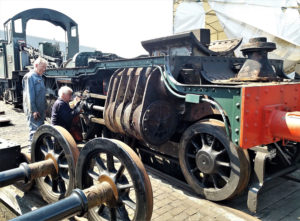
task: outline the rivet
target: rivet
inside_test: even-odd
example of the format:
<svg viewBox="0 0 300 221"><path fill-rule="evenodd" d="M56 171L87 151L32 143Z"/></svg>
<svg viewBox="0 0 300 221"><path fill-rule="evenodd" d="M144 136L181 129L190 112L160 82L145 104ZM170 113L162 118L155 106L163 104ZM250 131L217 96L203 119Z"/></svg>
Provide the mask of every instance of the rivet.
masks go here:
<svg viewBox="0 0 300 221"><path fill-rule="evenodd" d="M235 118L238 122L239 120L239 116L236 116Z"/></svg>
<svg viewBox="0 0 300 221"><path fill-rule="evenodd" d="M240 107L240 103L236 103L236 106L239 107Z"/></svg>
<svg viewBox="0 0 300 221"><path fill-rule="evenodd" d="M235 139L235 143L238 144L238 139Z"/></svg>
<svg viewBox="0 0 300 221"><path fill-rule="evenodd" d="M238 127L237 129L236 127L235 132L238 133L239 131Z"/></svg>

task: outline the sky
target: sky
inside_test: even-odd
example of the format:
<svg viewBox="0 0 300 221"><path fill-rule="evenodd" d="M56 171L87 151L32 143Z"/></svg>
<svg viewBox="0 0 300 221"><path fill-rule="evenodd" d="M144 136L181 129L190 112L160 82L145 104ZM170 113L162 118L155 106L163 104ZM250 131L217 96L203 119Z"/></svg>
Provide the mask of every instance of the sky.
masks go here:
<svg viewBox="0 0 300 221"><path fill-rule="evenodd" d="M173 17L172 19L173 7L173 0L25 0L0 0L0 29L3 30L3 23L18 13L31 8L48 8L56 10L65 14L74 20L78 25L80 45L92 47L103 52L111 53L115 53L122 57L129 58L148 53L141 47L141 41L172 35ZM64 41L65 35L62 29L47 22L31 20L27 24L27 35L29 35Z"/></svg>

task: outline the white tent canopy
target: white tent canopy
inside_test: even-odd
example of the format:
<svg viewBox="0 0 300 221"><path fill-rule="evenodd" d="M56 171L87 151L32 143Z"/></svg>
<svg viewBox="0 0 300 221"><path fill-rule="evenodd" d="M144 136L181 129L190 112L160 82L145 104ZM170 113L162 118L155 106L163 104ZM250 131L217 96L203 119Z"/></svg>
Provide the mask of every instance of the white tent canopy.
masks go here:
<svg viewBox="0 0 300 221"><path fill-rule="evenodd" d="M278 49L270 53L270 58L281 59L285 59L284 66L286 72L290 72L294 70L297 63L300 63L300 12L299 8L300 2L299 0L263 0L207 0L207 2L216 15L217 19L221 24L225 33L228 38L238 38L242 37L245 44L250 38L262 36L267 37L269 41L275 42ZM174 21L174 33L177 33L177 30L184 31L190 31L195 26L189 25L192 20L200 17L203 18L203 13L200 9L194 11L190 10L189 19L183 19L182 13L184 7L187 11L189 4L197 4L199 8L203 6L202 2L184 2L179 4L175 13ZM178 24L181 27L185 27L185 29L178 29ZM200 27L199 25L195 28L203 28L204 26ZM202 14L201 17L197 12ZM205 11L204 15L209 12ZM180 21L179 23L175 21Z"/></svg>

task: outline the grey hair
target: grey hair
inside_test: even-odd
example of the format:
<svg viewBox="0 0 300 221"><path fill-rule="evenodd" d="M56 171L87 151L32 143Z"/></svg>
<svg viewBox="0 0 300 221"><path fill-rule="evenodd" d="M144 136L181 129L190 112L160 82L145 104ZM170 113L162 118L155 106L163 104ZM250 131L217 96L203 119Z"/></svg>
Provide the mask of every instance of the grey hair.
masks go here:
<svg viewBox="0 0 300 221"><path fill-rule="evenodd" d="M39 57L34 61L34 69L36 72L36 65L43 64L45 64L47 67L48 63L47 60L43 59L45 58Z"/></svg>
<svg viewBox="0 0 300 221"><path fill-rule="evenodd" d="M59 89L58 94L61 99L62 97L62 95L64 94L71 93L69 92L73 93L73 91L70 87L66 86L63 86Z"/></svg>

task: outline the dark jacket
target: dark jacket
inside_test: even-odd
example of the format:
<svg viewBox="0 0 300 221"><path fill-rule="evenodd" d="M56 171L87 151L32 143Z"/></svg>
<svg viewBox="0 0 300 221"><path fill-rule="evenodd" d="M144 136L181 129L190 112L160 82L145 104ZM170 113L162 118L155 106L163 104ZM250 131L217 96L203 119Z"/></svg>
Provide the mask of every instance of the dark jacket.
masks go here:
<svg viewBox="0 0 300 221"><path fill-rule="evenodd" d="M58 125L63 127L69 131L70 131L73 118L80 112L79 103L78 104L74 109L71 109L68 103L64 102L61 98L58 98L55 102L52 108L51 119L51 123L54 125Z"/></svg>

